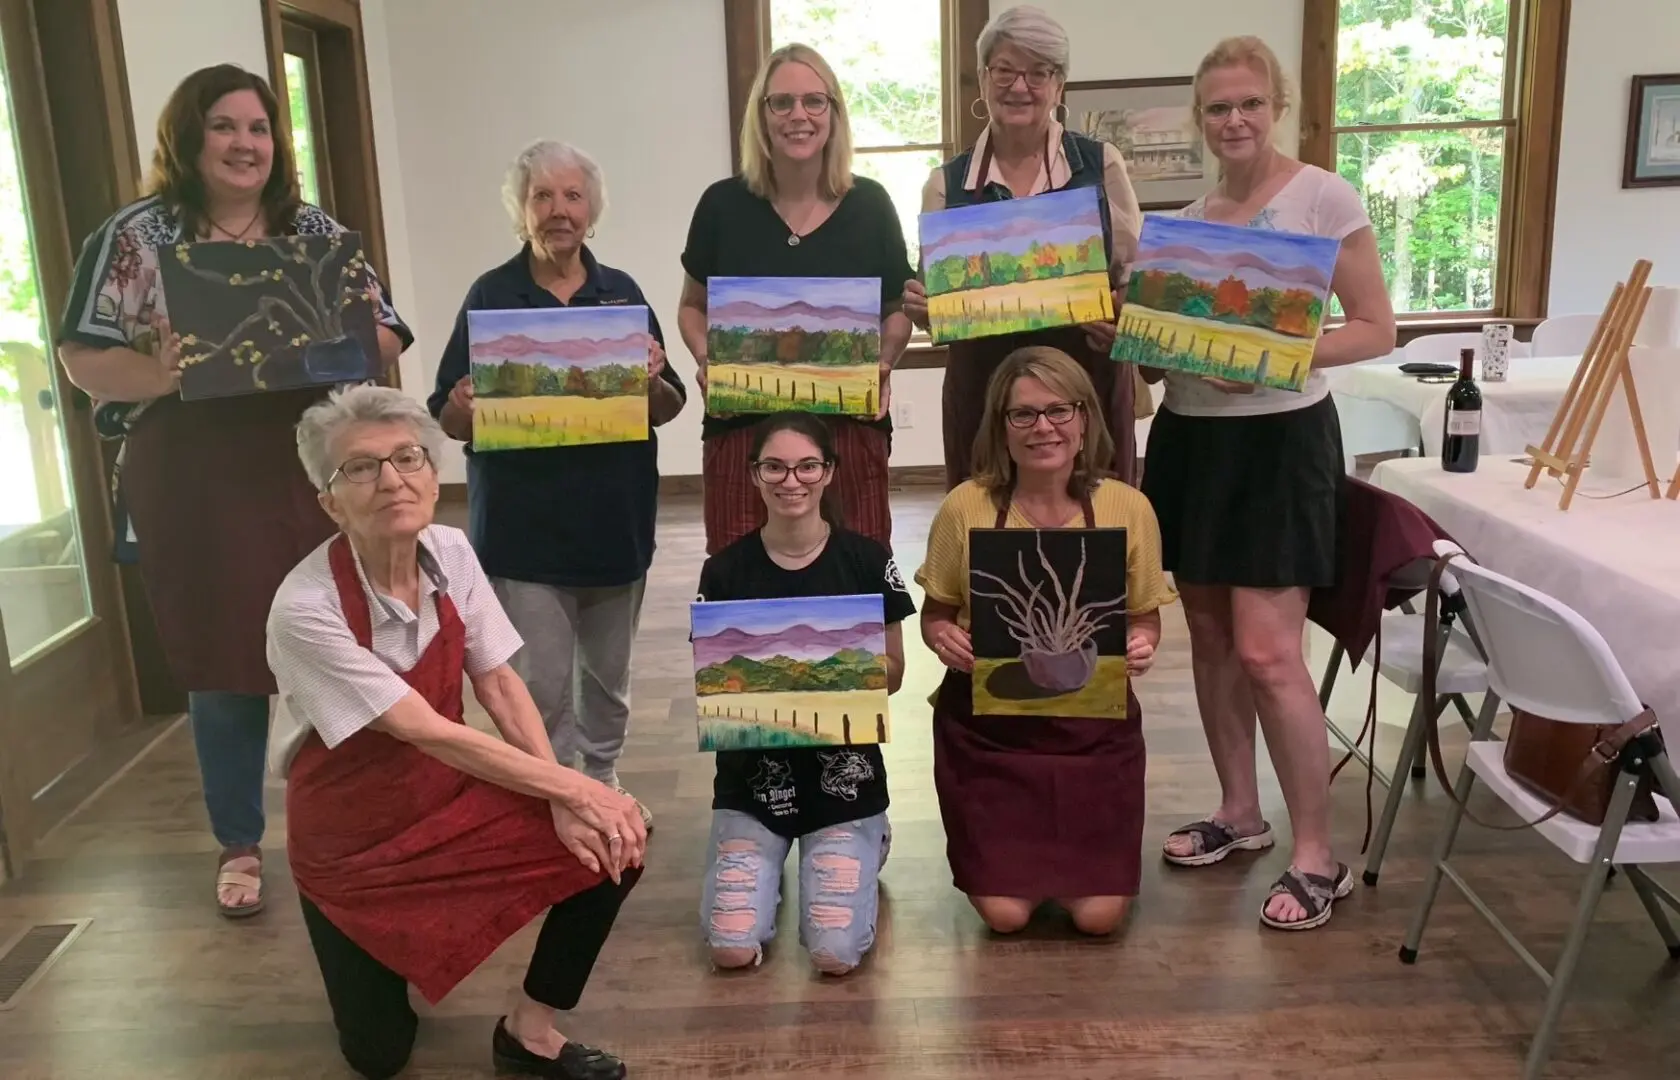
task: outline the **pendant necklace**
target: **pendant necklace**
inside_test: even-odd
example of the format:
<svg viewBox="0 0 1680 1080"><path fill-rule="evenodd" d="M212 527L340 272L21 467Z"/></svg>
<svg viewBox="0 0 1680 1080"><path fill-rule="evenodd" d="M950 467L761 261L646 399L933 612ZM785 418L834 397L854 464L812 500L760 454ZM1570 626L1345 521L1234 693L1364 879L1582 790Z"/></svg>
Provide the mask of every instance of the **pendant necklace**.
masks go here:
<svg viewBox="0 0 1680 1080"><path fill-rule="evenodd" d="M783 219L790 229L790 233L787 239L788 246L793 247L799 246L801 242L800 228L792 225ZM810 221L823 206L823 202L819 199L814 208L806 213L801 220L801 227Z"/></svg>

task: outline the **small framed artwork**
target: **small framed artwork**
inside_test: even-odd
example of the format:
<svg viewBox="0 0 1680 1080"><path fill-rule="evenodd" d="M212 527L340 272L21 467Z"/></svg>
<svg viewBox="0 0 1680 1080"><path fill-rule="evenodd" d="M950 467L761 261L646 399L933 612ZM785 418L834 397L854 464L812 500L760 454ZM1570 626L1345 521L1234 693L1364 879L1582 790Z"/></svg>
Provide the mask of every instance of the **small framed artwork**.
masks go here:
<svg viewBox="0 0 1680 1080"><path fill-rule="evenodd" d="M1622 185L1624 189L1665 186L1680 186L1680 73L1634 76L1632 80Z"/></svg>
<svg viewBox="0 0 1680 1080"><path fill-rule="evenodd" d="M1193 108L1193 80L1192 76L1070 82L1064 88L1067 128L1119 148L1143 211L1178 210L1212 189L1218 181L1212 157L1206 153Z"/></svg>

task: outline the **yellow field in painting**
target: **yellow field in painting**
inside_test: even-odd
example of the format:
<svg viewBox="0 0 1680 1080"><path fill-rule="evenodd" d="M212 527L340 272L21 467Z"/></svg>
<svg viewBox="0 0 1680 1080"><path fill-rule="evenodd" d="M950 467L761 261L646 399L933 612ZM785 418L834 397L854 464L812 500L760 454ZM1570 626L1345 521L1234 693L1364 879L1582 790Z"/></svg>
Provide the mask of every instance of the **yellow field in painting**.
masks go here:
<svg viewBox="0 0 1680 1080"><path fill-rule="evenodd" d="M473 449L479 451L524 449L647 440L648 436L647 398L639 396L623 396L597 399L577 396L479 397L474 406Z"/></svg>
<svg viewBox="0 0 1680 1080"><path fill-rule="evenodd" d="M793 410L874 417L879 403L879 367L874 364L851 367L770 364L738 365L707 364L707 411L711 413L758 413Z"/></svg>
<svg viewBox="0 0 1680 1080"><path fill-rule="evenodd" d="M733 749L770 746L843 745L849 719L850 745L883 743L882 730L891 738L886 694L882 689L857 691L714 694L697 697L701 750Z"/></svg>
<svg viewBox="0 0 1680 1080"><path fill-rule="evenodd" d="M1299 363L1302 383L1310 369L1315 342L1256 327L1239 326L1153 310L1133 304L1122 308L1116 355L1129 360L1127 340L1139 341L1150 356L1164 367L1252 382L1263 353L1269 353L1267 387L1298 388L1299 384L1290 377Z"/></svg>
<svg viewBox="0 0 1680 1080"><path fill-rule="evenodd" d="M1095 273L945 293L929 299L930 332L936 341L957 340L1088 322L1113 321L1114 313L1107 274Z"/></svg>
<svg viewBox="0 0 1680 1080"><path fill-rule="evenodd" d="M1022 700L1003 700L995 698L986 690L987 681L1000 667L1020 661L976 658L973 679L973 707L976 715L1083 717L1123 720L1127 715L1127 671L1124 657L1104 657L1097 658L1095 673L1085 687L1074 693L1060 696Z"/></svg>

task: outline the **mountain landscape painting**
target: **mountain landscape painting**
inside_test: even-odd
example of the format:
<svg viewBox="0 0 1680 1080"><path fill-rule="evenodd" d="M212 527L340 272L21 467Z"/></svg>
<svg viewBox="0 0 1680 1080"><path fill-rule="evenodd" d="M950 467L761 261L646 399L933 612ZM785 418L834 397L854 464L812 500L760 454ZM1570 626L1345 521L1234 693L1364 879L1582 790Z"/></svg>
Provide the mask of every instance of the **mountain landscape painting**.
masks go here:
<svg viewBox="0 0 1680 1080"><path fill-rule="evenodd" d="M790 410L874 417L878 408L881 311L881 281L877 278L711 277L707 282L708 319L707 410L709 414L760 413Z"/></svg>
<svg viewBox="0 0 1680 1080"><path fill-rule="evenodd" d="M1267 387L1298 391L1304 389L1323 320L1340 243L1331 238L1149 214L1141 230L1138 256L1129 279L1111 356L1116 360L1222 378Z"/></svg>
<svg viewBox="0 0 1680 1080"><path fill-rule="evenodd" d="M469 340L474 397L472 450L482 452L646 440L648 436L648 393L649 313L645 305L468 311Z"/></svg>
<svg viewBox="0 0 1680 1080"><path fill-rule="evenodd" d="M698 744L700 751L885 743L889 736L884 607L881 594L693 603L691 607L691 631L698 718Z"/></svg>
<svg viewBox="0 0 1680 1080"><path fill-rule="evenodd" d="M1092 322L1113 322L1114 315L1098 188L1090 186L921 214L919 228L931 337L937 343Z"/></svg>

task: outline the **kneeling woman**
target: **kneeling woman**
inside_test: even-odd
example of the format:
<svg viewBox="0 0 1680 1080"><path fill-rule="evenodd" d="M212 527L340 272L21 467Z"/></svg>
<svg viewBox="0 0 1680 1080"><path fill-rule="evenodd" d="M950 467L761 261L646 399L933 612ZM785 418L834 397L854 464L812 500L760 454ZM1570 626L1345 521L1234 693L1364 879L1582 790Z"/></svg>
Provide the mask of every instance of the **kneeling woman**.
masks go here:
<svg viewBox="0 0 1680 1080"><path fill-rule="evenodd" d="M339 532L289 573L274 600L268 627L268 659L298 731L286 742L288 857L346 1060L366 1078L393 1077L407 1061L417 1027L407 984L435 1003L535 916L548 911L515 1007L497 1025L491 1046L497 1071L590 1080L625 1076L618 1058L566 1040L553 1026L554 1010L574 1008L625 896L639 877L647 837L634 800L557 763L538 711L508 661L521 645L461 531L431 524L439 488L434 462L445 435L423 408L398 390L362 384L345 390L306 411L297 429L299 456ZM463 723L463 672L503 738L497 739Z"/></svg>
<svg viewBox="0 0 1680 1080"><path fill-rule="evenodd" d="M879 746L720 751L716 755L711 854L701 914L714 963L724 969L756 965L775 930L783 862L796 839L800 847L800 938L820 971L839 976L855 968L874 943L878 876L890 843L887 777ZM767 510L766 524L708 559L702 569L699 600L712 601L880 594L884 599L888 693L898 690L903 675L902 623L916 608L889 551L878 542L840 527L829 488L840 464L828 425L810 414L789 411L762 421L753 434L747 463Z"/></svg>
<svg viewBox="0 0 1680 1080"><path fill-rule="evenodd" d="M1158 524L1148 501L1131 486L1102 476L1113 450L1092 383L1082 368L1058 349L1034 345L1011 353L989 379L971 478L948 493L930 526L926 561L915 577L927 592L921 624L924 641L949 670L934 699L935 780L955 883L993 930L1006 933L1022 930L1041 901L1057 900L1086 934L1109 934L1119 926L1138 888L1144 808L1145 751L1139 703L1127 685L1127 718L975 716L972 707L973 654L970 636L969 531L978 528L1124 527L1127 531L1127 669L1133 678L1149 670L1160 635L1159 607L1175 598L1161 571Z"/></svg>

